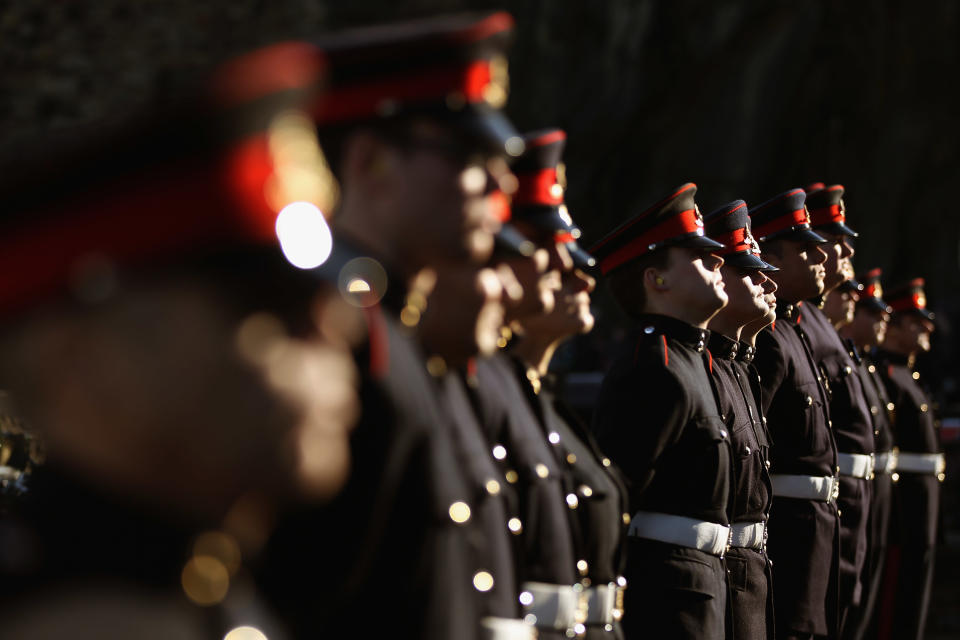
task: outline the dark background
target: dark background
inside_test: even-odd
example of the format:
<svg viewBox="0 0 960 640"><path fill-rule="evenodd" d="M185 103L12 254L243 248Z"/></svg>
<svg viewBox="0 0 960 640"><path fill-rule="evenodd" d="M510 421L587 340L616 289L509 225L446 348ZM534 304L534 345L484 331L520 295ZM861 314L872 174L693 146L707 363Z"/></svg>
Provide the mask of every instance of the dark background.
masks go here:
<svg viewBox="0 0 960 640"><path fill-rule="evenodd" d="M929 303L942 317L936 366L951 395L954 389L952 319L960 314L953 286L960 271L957 256L960 220L951 213L960 164L958 105L960 5L952 0L784 1L596 0L520 0L508 4L476 0L135 0L7 0L0 10L0 123L3 144L26 141L37 134L120 114L141 103L162 101L178 83L230 55L283 38L308 38L339 27L463 8L508 7L519 24L511 62L512 92L508 110L522 130L558 125L568 131L568 202L589 243L628 215L663 197L687 180L699 184L698 200L704 212L739 197L754 205L780 192L818 180L846 185L848 219L861 233L855 262L859 270L882 266L888 286L916 275L927 277ZM599 296L601 313L611 306Z"/></svg>
<svg viewBox="0 0 960 640"><path fill-rule="evenodd" d="M933 353L924 362L947 417L960 415L953 326L960 317L958 246L960 222L953 212L960 167L960 88L960 4L952 0L759 0L698 2L690 0L520 0L506 4L476 0L96 0L6 0L0 7L0 145L6 147L163 101L179 84L228 56L282 39L307 38L340 27L464 8L508 8L519 23L511 61L512 92L508 109L521 131L556 125L567 130L568 203L589 244L622 220L691 180L699 185L698 201L705 212L739 197L754 205L783 191L817 180L845 184L848 222L860 232L855 260L858 271L882 266L887 287L917 275L927 278L929 303L941 319ZM941 568L931 631L950 634L960 626L955 608L958 588ZM607 344L618 313L600 291L596 308L600 322L592 346ZM948 496L945 517L955 523L956 500ZM942 552L959 557L957 539ZM558 360L572 362L570 349Z"/></svg>

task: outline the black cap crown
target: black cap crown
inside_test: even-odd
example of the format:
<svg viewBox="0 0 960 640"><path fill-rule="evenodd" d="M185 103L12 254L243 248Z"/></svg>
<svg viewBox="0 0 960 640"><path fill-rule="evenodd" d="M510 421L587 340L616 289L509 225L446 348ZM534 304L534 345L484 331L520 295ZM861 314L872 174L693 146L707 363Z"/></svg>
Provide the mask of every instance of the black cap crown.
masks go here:
<svg viewBox="0 0 960 640"><path fill-rule="evenodd" d="M881 282L882 272L881 268L875 268L858 275L857 279L861 284L860 296L857 305L865 307L878 312L892 313L892 308L883 300L883 290Z"/></svg>
<svg viewBox="0 0 960 640"><path fill-rule="evenodd" d="M801 189L797 188L782 193L749 210L754 233L760 242L764 242L782 238L797 241L811 242L821 244L827 241L810 230L809 214L805 205L805 192Z"/></svg>
<svg viewBox="0 0 960 640"><path fill-rule="evenodd" d="M602 273L606 274L655 250L670 246L687 247L711 250L722 249L723 245L705 236L702 217L694 200L697 187L692 183L686 183L677 189L669 196L623 223L590 248L590 252L597 258Z"/></svg>
<svg viewBox="0 0 960 640"><path fill-rule="evenodd" d="M923 278L916 278L887 292L887 301L894 313L912 313L930 321L935 320L935 314L926 308L926 295L924 290L925 282Z"/></svg>
<svg viewBox="0 0 960 640"><path fill-rule="evenodd" d="M725 263L742 268L773 272L779 270L759 258L759 246L751 233L750 220L746 203L742 200L736 200L713 211L704 217L705 232L708 237L724 245L724 247L716 252L724 258Z"/></svg>
<svg viewBox="0 0 960 640"><path fill-rule="evenodd" d="M825 186L821 183L815 183L807 187L806 196L806 204L810 217L810 224L813 229L856 238L859 234L845 224L845 207L843 199L844 189L843 185L835 185Z"/></svg>

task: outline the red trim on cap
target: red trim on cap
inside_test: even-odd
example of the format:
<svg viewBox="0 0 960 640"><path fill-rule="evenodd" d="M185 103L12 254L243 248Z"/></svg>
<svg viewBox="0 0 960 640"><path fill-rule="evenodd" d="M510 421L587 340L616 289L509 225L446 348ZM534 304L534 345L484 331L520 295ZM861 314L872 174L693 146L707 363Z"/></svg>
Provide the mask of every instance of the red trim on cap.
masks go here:
<svg viewBox="0 0 960 640"><path fill-rule="evenodd" d="M301 89L314 85L319 89L319 82L327 67L323 52L315 46L305 42L285 42L269 46L240 57L222 65L215 75L210 94L222 105L230 105L254 100L272 93L294 89Z"/></svg>
<svg viewBox="0 0 960 640"><path fill-rule="evenodd" d="M661 334L663 344L664 354L664 366L668 366L669 359L668 356L668 345L667 340L665 334Z"/></svg>
<svg viewBox="0 0 960 640"><path fill-rule="evenodd" d="M809 218L805 208L801 208L785 214L771 220L764 224L754 228L754 235L761 238L783 231L795 226L805 224L809 224Z"/></svg>
<svg viewBox="0 0 960 640"><path fill-rule="evenodd" d="M563 193L561 189L553 189L554 185L558 185L556 168L548 168L533 173L517 175L518 187L513 196L513 204L524 205L538 205L555 206L563 203Z"/></svg>
<svg viewBox="0 0 960 640"><path fill-rule="evenodd" d="M510 201L504 192L496 189L487 196L490 214L496 219L502 223L510 221L512 216Z"/></svg>
<svg viewBox="0 0 960 640"><path fill-rule="evenodd" d="M562 140L566 140L567 136L563 130L555 130L528 141L526 143L527 148L546 146Z"/></svg>
<svg viewBox="0 0 960 640"><path fill-rule="evenodd" d="M237 145L219 161L207 159L162 168L73 198L68 205L58 202L47 216L43 210L36 211L29 220L2 231L0 245L0 272L17 276L0 278L0 311L7 311L37 300L68 285L85 258L101 256L120 265L147 261L193 249L223 244L226 239L235 244L276 245L276 211L267 204L264 188L273 174L271 155L265 135L260 134Z"/></svg>
<svg viewBox="0 0 960 640"><path fill-rule="evenodd" d="M834 204L826 207L810 210L810 225L817 226L833 223L843 223L845 220L845 215L839 204Z"/></svg>
<svg viewBox="0 0 960 640"><path fill-rule="evenodd" d="M490 62L486 60L475 60L466 65L436 67L431 70L418 69L379 80L369 84L330 88L315 105L313 115L319 124L330 124L381 115L380 111L391 104L418 103L444 99L449 95L459 93L468 104L482 103L484 89L490 84L492 76Z"/></svg>
<svg viewBox="0 0 960 640"><path fill-rule="evenodd" d="M887 301L887 304L895 311L900 312L910 310L926 310L925 297L921 292L915 292L910 296Z"/></svg>
<svg viewBox="0 0 960 640"><path fill-rule="evenodd" d="M746 228L736 229L729 233L711 235L710 238L726 246L716 251L717 255L726 255L739 252L751 252L752 246L748 239Z"/></svg>
<svg viewBox="0 0 960 640"><path fill-rule="evenodd" d="M709 371L712 375L713 371L713 359L712 354L709 349L705 349L708 356L708 365Z"/></svg>
<svg viewBox="0 0 960 640"><path fill-rule="evenodd" d="M571 231L558 231L555 235L554 242L561 244L565 244L576 241L576 239Z"/></svg>
<svg viewBox="0 0 960 640"><path fill-rule="evenodd" d="M675 193L663 199L650 207L628 224L617 230L599 241L591 247L591 251L595 252L612 240L620 236L646 217L647 214L661 207L666 203L683 193L691 189L696 189L695 183L688 183L682 187Z"/></svg>
<svg viewBox="0 0 960 640"><path fill-rule="evenodd" d="M505 11L498 11L460 33L456 40L463 43L481 41L494 35L514 28L515 22L511 14Z"/></svg>
<svg viewBox="0 0 960 640"><path fill-rule="evenodd" d="M649 246L654 245L669 239L695 233L702 236L704 231L696 209L689 209L669 218L646 232L632 239L625 245L604 258L600 262L601 272L605 275L615 268L624 264L650 251Z"/></svg>

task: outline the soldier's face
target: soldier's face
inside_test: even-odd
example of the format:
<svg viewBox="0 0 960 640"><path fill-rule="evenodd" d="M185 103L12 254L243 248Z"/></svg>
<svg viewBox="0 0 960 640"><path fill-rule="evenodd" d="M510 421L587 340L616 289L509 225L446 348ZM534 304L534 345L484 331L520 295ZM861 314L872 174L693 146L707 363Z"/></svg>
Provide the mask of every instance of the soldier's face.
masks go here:
<svg viewBox="0 0 960 640"><path fill-rule="evenodd" d="M391 178L383 200L395 215L406 222L397 232L394 242L407 244L406 252L414 257L427 256L427 264L439 262L480 264L489 258L493 248L493 234L500 228L492 195L512 177L503 158L480 152L450 128L425 120L411 123L407 137L392 148L393 160L388 162Z"/></svg>
<svg viewBox="0 0 960 640"><path fill-rule="evenodd" d="M555 288L551 283L553 278L548 276L550 264L550 253L545 249L539 248L529 257L511 257L498 261L494 266L497 270L507 269L512 273L514 280L519 287L519 294L507 305L506 314L508 321L551 311L555 305L555 292L559 287L559 283Z"/></svg>
<svg viewBox="0 0 960 640"><path fill-rule="evenodd" d="M576 268L563 274L561 290L556 293L556 304L551 312L533 315L522 320L524 335L535 335L544 340L561 340L577 334L587 333L593 329L594 321L590 306L590 295L596 284L595 279Z"/></svg>
<svg viewBox="0 0 960 640"><path fill-rule="evenodd" d="M871 348L884 342L887 329L887 314L861 306L855 312L847 332L857 346Z"/></svg>
<svg viewBox="0 0 960 640"><path fill-rule="evenodd" d="M850 324L854 318L856 300L852 294L848 291L841 291L833 290L827 297L823 309L824 313L834 326L838 327Z"/></svg>
<svg viewBox="0 0 960 640"><path fill-rule="evenodd" d="M688 312L692 324L706 322L718 312L728 301L723 279L720 269L723 263L722 258L707 251L689 248L671 247L668 268L662 272L661 276L667 285L666 293L670 298L671 305Z"/></svg>
<svg viewBox="0 0 960 640"><path fill-rule="evenodd" d="M812 243L784 239L779 241L779 253L772 251L764 252L762 258L774 266L779 267L780 271L767 274L776 282L778 289L778 298L783 301L792 303L818 296L823 292L825 253Z"/></svg>
<svg viewBox="0 0 960 640"><path fill-rule="evenodd" d="M885 342L885 346L896 352L906 354L914 354L920 351L930 351L930 335L932 331L932 327L929 323L913 313L903 313L896 320L889 323Z"/></svg>
<svg viewBox="0 0 960 640"><path fill-rule="evenodd" d="M763 284L769 279L761 272L751 269L744 269L728 264L724 264L720 271L722 275L725 291L728 298L728 304L719 312L730 319L731 323L741 327L766 315L769 311L769 306L765 299L764 288Z"/></svg>
<svg viewBox="0 0 960 640"><path fill-rule="evenodd" d="M846 235L827 232L816 231L829 242L819 247L827 255L824 264L824 292L830 292L850 277L847 261L853 256L854 251Z"/></svg>

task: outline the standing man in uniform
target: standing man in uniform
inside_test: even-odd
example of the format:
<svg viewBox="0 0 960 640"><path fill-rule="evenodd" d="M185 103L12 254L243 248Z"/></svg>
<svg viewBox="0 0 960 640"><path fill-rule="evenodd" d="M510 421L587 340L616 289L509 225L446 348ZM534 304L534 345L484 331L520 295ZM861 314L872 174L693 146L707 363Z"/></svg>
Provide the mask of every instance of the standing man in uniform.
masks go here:
<svg viewBox="0 0 960 640"><path fill-rule="evenodd" d="M436 17L338 32L317 42L332 64L327 98L312 111L332 171L340 183L340 201L333 220L334 253L324 266L325 279L362 311L369 337L354 353L361 375L363 410L351 441L352 475L342 495L321 509L309 504L287 516L271 542L271 555L263 564L263 583L270 587L275 602L295 620L298 637L329 637L458 638L496 637L501 621L515 622L519 615L513 577L498 570L510 545L485 533L507 524L477 484L476 469L463 464L449 409L440 401L439 386L450 352L430 353L436 344L457 344L434 335L430 344L420 334L420 325L439 277L436 272L482 265L491 253L497 222L490 210L490 195L499 189L498 179L508 176L505 159L522 151L522 141L499 110L506 100L505 55L514 22L507 13L499 12ZM445 325L448 332L473 332L475 323L469 317L463 326Z"/></svg>
<svg viewBox="0 0 960 640"><path fill-rule="evenodd" d="M766 316L769 310L764 294L765 273L777 270L754 254L756 244L750 231L747 204L739 199L705 216L706 235L726 246L718 252L725 258L721 271L729 303L707 324L711 332L708 348L712 356L711 371L719 393L721 417L727 426L733 454L733 489L729 511L732 529L731 546L724 559L727 566L732 638L773 639L771 575L766 553L766 528L772 496L768 465L770 444L749 376L736 362L742 343L740 339L744 326Z"/></svg>
<svg viewBox="0 0 960 640"><path fill-rule="evenodd" d="M891 537L886 569L884 592L893 597L881 603L880 637L910 640L923 638L932 587L941 486L945 469L945 459L940 447L931 400L921 385L919 372L914 368L916 354L930 349L930 335L934 329L934 314L927 310L923 278L917 278L887 294L888 303L893 310L885 338L877 356L879 369L894 409L893 429L895 446L898 450L896 473L899 477L893 489L894 503Z"/></svg>
<svg viewBox="0 0 960 640"><path fill-rule="evenodd" d="M759 241L764 261L779 268L768 276L777 282L776 323L757 334L755 364L761 378L762 406L772 441L770 470L774 496L769 523L768 554L773 563L775 613L778 638L789 639L831 637L836 635L836 578L838 518L834 501L836 497L836 448L829 424L827 397L802 324L804 310L798 303L822 294L826 255L819 247L826 241L810 229L803 189L791 189L750 210L753 230Z"/></svg>
<svg viewBox="0 0 960 640"><path fill-rule="evenodd" d="M839 620L842 632L848 610L859 603L861 590L860 577L866 560L867 546L867 530L873 473L874 429L861 379L856 373L858 366L833 325L818 306L826 296L842 295L835 292L842 282L852 276L845 264L855 253L848 240L858 235L845 223L844 189L840 184L809 189L807 193L806 205L810 213L811 228L828 242L820 247L826 254L824 290L819 299L812 299L802 306L804 330L809 339L813 356L823 378L829 404L829 414L838 449L839 491L837 506L840 515Z"/></svg>
<svg viewBox="0 0 960 640"><path fill-rule="evenodd" d="M887 551L892 500L893 476L896 466L891 420L893 408L880 374L876 360L876 350L884 343L890 308L882 298L881 269L873 269L857 277L860 284L852 321L839 329L853 355L860 358L859 370L874 425L875 469L869 522L868 555L863 577L863 594L854 616L845 628L844 637L855 639L875 636L880 592Z"/></svg>
<svg viewBox="0 0 960 640"><path fill-rule="evenodd" d="M731 539L728 512L732 481L729 427L721 419L714 385L710 378L707 323L728 302L720 272L723 261L715 252L724 246L704 236L702 219L694 200L696 185L687 183L659 202L621 224L591 248L617 302L635 321L631 338L603 380L593 424L601 446L622 469L628 481L631 517L629 525L625 630L627 638L724 638L727 600L726 575L722 560Z"/></svg>

